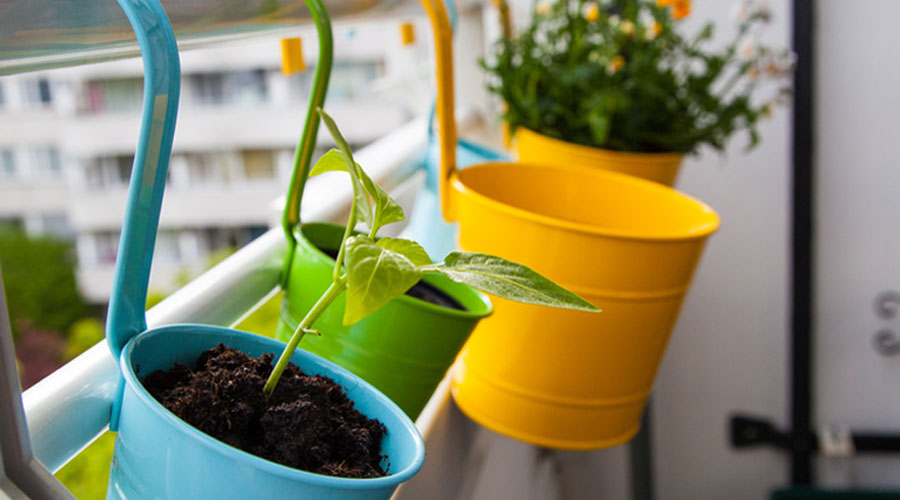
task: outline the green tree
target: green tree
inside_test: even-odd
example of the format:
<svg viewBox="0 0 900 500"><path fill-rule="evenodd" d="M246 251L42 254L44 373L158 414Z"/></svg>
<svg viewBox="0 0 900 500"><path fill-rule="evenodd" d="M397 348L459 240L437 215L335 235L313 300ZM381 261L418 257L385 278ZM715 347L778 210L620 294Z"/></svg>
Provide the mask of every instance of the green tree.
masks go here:
<svg viewBox="0 0 900 500"><path fill-rule="evenodd" d="M87 315L87 307L78 291L75 278L73 250L69 242L49 237L29 237L19 230L0 228L0 258L10 317L14 334L22 321L27 321L33 326L62 333L67 331L76 321Z"/></svg>

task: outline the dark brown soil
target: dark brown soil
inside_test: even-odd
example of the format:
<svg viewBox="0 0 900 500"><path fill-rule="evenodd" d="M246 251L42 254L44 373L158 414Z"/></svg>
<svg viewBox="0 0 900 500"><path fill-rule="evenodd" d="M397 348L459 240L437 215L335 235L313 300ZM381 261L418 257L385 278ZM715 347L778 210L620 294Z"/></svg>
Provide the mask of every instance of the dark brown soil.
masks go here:
<svg viewBox="0 0 900 500"><path fill-rule="evenodd" d="M421 280L405 293L405 294L414 298L425 301L438 306L463 311L468 310L455 299L438 288L422 280ZM328 255L333 259L336 259L339 250L325 249L319 249L324 253Z"/></svg>
<svg viewBox="0 0 900 500"><path fill-rule="evenodd" d="M380 477L387 475L381 467L381 442L386 430L384 425L359 413L338 384L324 376L307 376L292 364L288 366L270 399L263 395L263 386L273 366L273 354L268 354L255 358L220 344L200 355L194 370L177 363L171 370L151 373L143 382L146 389L164 406L192 426L228 444L260 457L295 468L325 475L356 478Z"/></svg>

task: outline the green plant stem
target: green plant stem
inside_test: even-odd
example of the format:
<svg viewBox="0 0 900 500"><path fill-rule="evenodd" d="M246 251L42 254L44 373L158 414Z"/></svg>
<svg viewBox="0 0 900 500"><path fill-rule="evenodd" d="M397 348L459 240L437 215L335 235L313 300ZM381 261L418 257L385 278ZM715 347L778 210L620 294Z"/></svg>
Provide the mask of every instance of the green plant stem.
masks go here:
<svg viewBox="0 0 900 500"><path fill-rule="evenodd" d="M343 276L334 281L318 300L302 320L291 338L264 386L264 392L268 397L273 393L276 386L293 353L306 332L321 315L347 287L347 276Z"/></svg>

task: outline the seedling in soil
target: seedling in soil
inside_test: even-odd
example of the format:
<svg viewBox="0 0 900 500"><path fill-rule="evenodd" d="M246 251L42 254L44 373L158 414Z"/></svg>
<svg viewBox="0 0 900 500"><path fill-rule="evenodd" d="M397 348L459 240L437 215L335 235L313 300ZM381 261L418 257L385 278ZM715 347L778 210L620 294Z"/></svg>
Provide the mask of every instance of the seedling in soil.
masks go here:
<svg viewBox="0 0 900 500"><path fill-rule="evenodd" d="M494 295L524 303L595 312L600 310L577 295L527 267L496 256L467 252L451 252L441 263L433 263L426 251L416 241L390 237L375 239L378 230L389 224L403 221L405 217L401 206L376 184L354 160L350 148L331 117L319 107L318 112L333 137L338 149L332 149L322 156L310 173L310 177L333 171L348 172L353 186L353 198L349 217L335 263L332 283L300 322L264 386L264 392L271 396L291 356L305 334L312 333L311 326L341 293L347 292L343 323L349 325L361 320L394 298L402 295L419 281L424 275L436 273ZM367 235L354 235L353 230L360 221L370 229Z"/></svg>

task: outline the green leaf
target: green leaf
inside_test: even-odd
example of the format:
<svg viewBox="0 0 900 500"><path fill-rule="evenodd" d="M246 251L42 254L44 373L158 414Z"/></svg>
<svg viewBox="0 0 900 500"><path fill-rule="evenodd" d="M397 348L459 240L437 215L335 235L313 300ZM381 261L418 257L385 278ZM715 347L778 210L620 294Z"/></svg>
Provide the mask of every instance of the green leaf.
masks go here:
<svg viewBox="0 0 900 500"><path fill-rule="evenodd" d="M313 177L328 172L348 172L346 157L339 150L331 149L320 158L310 172L309 176ZM369 199L362 185L354 185L354 196L356 200L356 211L358 219L371 226L375 216ZM357 170L361 173L361 168ZM352 175L350 179L354 179Z"/></svg>
<svg viewBox="0 0 900 500"><path fill-rule="evenodd" d="M386 237L377 240L377 245L407 257L411 262L417 266L424 266L432 264L432 260L424 248L418 243L414 241L400 238Z"/></svg>
<svg viewBox="0 0 900 500"><path fill-rule="evenodd" d="M346 306L343 321L345 325L353 324L375 311L392 299L405 293L422 278L425 273L408 258L402 254L380 246L366 236L353 236L346 241L346 252L344 261L348 276Z"/></svg>
<svg viewBox="0 0 900 500"><path fill-rule="evenodd" d="M371 218L360 217L368 224L373 235L382 227L388 224L405 220L405 215L401 206L383 190L367 175L359 164L353 161L349 146L344 139L332 118L320 108L319 113L341 151L344 159L343 166L332 160L320 170L318 162L311 175L316 175L325 171L343 170L351 174L354 184L354 192L356 193L358 181L360 186L374 202L374 207ZM351 164L355 166L352 173L347 166Z"/></svg>
<svg viewBox="0 0 900 500"><path fill-rule="evenodd" d="M373 236L382 227L388 224L398 222L405 220L405 215L402 207L375 183L374 183L357 163L358 173L366 190L375 202L375 210L374 221L370 226Z"/></svg>
<svg viewBox="0 0 900 500"><path fill-rule="evenodd" d="M525 303L580 310L598 312L598 308L573 293L527 267L495 256L465 252L452 252L446 256L444 262L423 267L424 271L440 272L452 280L466 284L481 290L507 299Z"/></svg>

